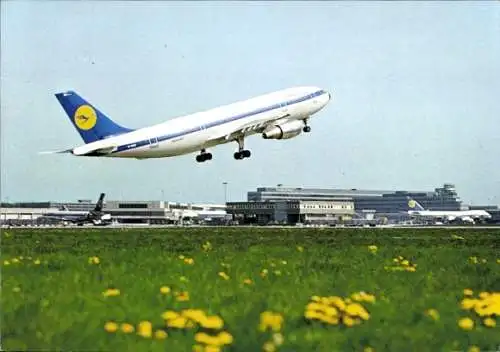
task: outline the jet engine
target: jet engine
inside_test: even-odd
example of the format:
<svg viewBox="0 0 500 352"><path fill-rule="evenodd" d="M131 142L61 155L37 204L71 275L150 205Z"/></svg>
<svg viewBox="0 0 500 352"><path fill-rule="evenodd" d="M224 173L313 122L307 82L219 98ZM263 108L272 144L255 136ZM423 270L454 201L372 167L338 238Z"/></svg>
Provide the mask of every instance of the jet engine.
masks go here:
<svg viewBox="0 0 500 352"><path fill-rule="evenodd" d="M305 125L302 120L293 120L295 121L288 122L281 125L276 125L268 127L262 134L263 139L277 139L277 140L293 138L301 133L303 128Z"/></svg>

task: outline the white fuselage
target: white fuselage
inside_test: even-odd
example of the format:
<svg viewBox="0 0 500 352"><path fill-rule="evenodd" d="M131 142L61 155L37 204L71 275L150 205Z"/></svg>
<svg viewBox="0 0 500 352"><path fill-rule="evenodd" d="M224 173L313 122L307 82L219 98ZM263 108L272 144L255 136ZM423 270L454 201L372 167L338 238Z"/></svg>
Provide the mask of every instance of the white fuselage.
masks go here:
<svg viewBox="0 0 500 352"><path fill-rule="evenodd" d="M175 156L189 153L221 144L233 141L235 132L244 137L261 131L263 127L289 121L310 119L311 115L322 109L330 99L330 94L316 87L297 87L283 90L201 112L175 118L163 123L115 136L110 137L74 148L72 152L75 155L85 155L95 150L108 148L111 152L101 156L129 158L154 158Z"/></svg>
<svg viewBox="0 0 500 352"><path fill-rule="evenodd" d="M491 215L487 212L483 210L475 210L453 211L442 211L424 210L419 211L408 211L408 214L413 216L433 218L442 218L452 220L459 218L484 219L491 218Z"/></svg>

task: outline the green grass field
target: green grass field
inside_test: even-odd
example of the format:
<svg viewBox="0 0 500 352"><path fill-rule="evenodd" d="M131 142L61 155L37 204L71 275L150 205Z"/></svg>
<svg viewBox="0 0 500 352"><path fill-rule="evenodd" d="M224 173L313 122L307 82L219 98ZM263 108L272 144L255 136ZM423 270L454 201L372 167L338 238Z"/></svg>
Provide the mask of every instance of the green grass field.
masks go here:
<svg viewBox="0 0 500 352"><path fill-rule="evenodd" d="M2 231L1 343L3 350L142 351L201 351L210 338L200 332L211 334L226 330L225 337L214 338L207 350L217 351L216 344L227 343L220 351L428 351L497 351L500 347L500 298L490 293L500 293L500 230L482 229L282 229L256 228L184 228L138 229L11 229ZM465 288L474 291L464 305L474 309L462 309ZM373 302L363 302L361 291L374 296ZM178 312L180 316L165 320L167 310ZM207 318L204 314L223 318L223 327L216 327L217 317ZM203 310L185 313L187 308ZM482 301L474 300L481 292Z"/></svg>

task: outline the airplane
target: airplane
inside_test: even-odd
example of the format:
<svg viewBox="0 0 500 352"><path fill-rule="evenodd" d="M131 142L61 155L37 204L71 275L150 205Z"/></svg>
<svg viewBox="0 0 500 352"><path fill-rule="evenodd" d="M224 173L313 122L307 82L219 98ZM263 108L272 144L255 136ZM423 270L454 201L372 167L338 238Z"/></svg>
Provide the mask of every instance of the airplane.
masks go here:
<svg viewBox="0 0 500 352"><path fill-rule="evenodd" d="M474 223L483 221L491 218L490 214L484 210L476 210L454 211L440 211L426 210L416 201L410 197L407 197L408 203L407 203L409 210L407 211L410 216L418 218L422 218L433 219L439 221L444 221L448 223L454 222L461 221L465 223Z"/></svg>
<svg viewBox="0 0 500 352"><path fill-rule="evenodd" d="M99 198L96 204L94 209L88 212L68 211L64 205L62 210L55 213L48 213L43 215L42 218L58 220L64 223L74 223L80 226L84 225L86 223L90 223L94 225L107 225L111 224L112 219L110 214L102 211L105 193L101 193Z"/></svg>
<svg viewBox="0 0 500 352"><path fill-rule="evenodd" d="M309 86L302 86L285 89L212 109L174 118L162 123L138 129L130 129L117 124L75 92L70 91L54 94L83 140L85 144L69 149L57 151L41 152L45 154L68 153L77 156L130 158L141 159L171 157L200 151L195 160L200 163L212 159L212 154L206 150L217 145L232 142L238 142L238 149L234 154L234 159L239 160L251 157L251 151L245 148L244 141L246 137L259 133L265 139L281 140L296 137L302 132L307 133L312 130L308 124L310 117L326 106L332 95L321 88Z"/></svg>

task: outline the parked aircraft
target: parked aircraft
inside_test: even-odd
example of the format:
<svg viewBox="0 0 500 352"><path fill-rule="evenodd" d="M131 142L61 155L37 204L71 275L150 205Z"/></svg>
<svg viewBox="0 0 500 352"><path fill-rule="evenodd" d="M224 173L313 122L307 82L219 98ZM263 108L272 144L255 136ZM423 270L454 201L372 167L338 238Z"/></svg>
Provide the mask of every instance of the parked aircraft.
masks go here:
<svg viewBox="0 0 500 352"><path fill-rule="evenodd" d="M418 202L414 200L410 197L407 197L408 203L408 214L413 217L431 219L438 221L443 221L449 223L459 221L471 223L474 223L486 220L491 218L490 214L484 210L472 210L456 211L442 210L444 211L425 210Z"/></svg>
<svg viewBox="0 0 500 352"><path fill-rule="evenodd" d="M172 119L160 124L138 129L126 128L114 122L99 110L73 91L54 94L71 121L80 134L85 144L74 148L49 153L70 153L76 156L135 158L139 159L169 157L200 151L195 161L202 162L212 159L212 154L206 150L217 145L232 142L238 142L238 148L233 157L238 160L250 157L251 151L245 148L244 141L246 137L258 133L265 139L274 139L279 140L292 138L303 132L311 132L308 122L311 116L323 108L331 100L331 94L317 87L294 87L208 110Z"/></svg>
<svg viewBox="0 0 500 352"><path fill-rule="evenodd" d="M102 211L105 193L101 193L99 198L96 204L94 209L87 212L69 211L66 206L60 211L57 212L44 214L43 217L55 220L58 220L64 223L74 223L81 226L86 223L89 223L95 225L107 225L111 224L112 219L110 214Z"/></svg>

